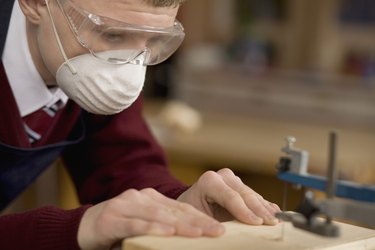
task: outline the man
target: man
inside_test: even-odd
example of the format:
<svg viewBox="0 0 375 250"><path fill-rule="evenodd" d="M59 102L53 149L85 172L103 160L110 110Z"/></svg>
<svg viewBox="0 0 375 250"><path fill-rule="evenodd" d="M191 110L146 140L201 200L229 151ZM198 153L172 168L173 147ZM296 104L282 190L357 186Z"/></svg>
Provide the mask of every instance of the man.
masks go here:
<svg viewBox="0 0 375 250"><path fill-rule="evenodd" d="M2 63L0 69L0 103L3 107L0 112L0 209L4 208L59 156L61 156L76 186L82 207L68 211L53 207L43 207L25 213L0 216L0 245L2 249L109 249L122 239L130 236L143 234L166 235L178 235L190 237L222 235L224 228L216 221L234 218L249 224L277 224L273 214L279 210L278 206L265 200L258 194L245 185L228 169L203 174L193 186L187 188L169 174L162 151L154 140L141 116L142 100L139 96L143 86L146 66L159 63L169 57L180 45L184 36L182 25L175 20L181 0L20 0L14 3L10 0L2 0L1 19L1 33Z"/></svg>

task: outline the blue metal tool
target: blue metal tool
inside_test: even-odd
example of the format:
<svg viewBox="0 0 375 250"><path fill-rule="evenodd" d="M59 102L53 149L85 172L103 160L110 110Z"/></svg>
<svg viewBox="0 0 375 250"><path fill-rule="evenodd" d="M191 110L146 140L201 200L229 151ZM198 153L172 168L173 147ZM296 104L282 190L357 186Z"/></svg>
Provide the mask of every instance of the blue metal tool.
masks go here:
<svg viewBox="0 0 375 250"><path fill-rule="evenodd" d="M354 182L336 179L336 168L335 164L336 156L337 134L331 131L329 145L329 160L327 170L327 177L309 174L308 171L308 159L309 155L307 151L300 149L294 148L295 138L291 136L287 137L287 145L281 149L286 155L281 157L277 166L278 171L277 176L280 180L293 184L298 187L303 187L326 192L326 199L318 202L313 201L313 196L311 192L306 193L304 200L296 210L297 213L290 213L282 212L275 215L280 219L292 222L294 226L311 232L330 237L334 237L339 235L339 230L332 222L332 217L342 218L370 226L375 227L375 186L363 185ZM327 216L325 221L315 218L319 215ZM338 199L334 197L340 197L344 199Z"/></svg>

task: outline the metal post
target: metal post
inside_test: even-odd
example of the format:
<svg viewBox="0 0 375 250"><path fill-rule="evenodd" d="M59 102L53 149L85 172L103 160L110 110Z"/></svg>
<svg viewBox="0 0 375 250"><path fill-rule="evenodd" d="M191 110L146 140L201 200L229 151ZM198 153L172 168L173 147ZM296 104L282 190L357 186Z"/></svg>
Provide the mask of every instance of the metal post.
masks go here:
<svg viewBox="0 0 375 250"><path fill-rule="evenodd" d="M335 132L331 132L329 136L329 157L328 161L327 180L326 195L327 199L331 199L334 198L336 189L336 177L337 179L336 172L336 155L337 135ZM327 223L330 223L332 219L331 217L327 217Z"/></svg>

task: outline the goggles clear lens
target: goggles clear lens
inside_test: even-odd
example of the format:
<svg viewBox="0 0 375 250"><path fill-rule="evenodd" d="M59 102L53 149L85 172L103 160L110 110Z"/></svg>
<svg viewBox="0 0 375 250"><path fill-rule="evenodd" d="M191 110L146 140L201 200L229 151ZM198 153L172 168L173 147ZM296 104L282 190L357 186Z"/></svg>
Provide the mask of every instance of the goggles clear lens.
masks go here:
<svg viewBox="0 0 375 250"><path fill-rule="evenodd" d="M115 64L132 63L138 56L142 54L143 65L154 65L162 62L171 56L180 47L185 35L184 30L181 24L176 20L172 27L162 28L136 25L118 21L110 18L96 15L88 12L80 8L69 0L57 0L58 5L65 16L69 24L79 43L86 48L95 56L99 58ZM101 53L106 51L111 51L117 53Z"/></svg>

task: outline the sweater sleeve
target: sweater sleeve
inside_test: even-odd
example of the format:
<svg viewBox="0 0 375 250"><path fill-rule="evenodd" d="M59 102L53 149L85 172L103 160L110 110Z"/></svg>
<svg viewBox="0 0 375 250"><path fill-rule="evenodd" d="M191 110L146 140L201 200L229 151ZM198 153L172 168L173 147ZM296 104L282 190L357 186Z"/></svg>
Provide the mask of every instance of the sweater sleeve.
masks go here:
<svg viewBox="0 0 375 250"><path fill-rule="evenodd" d="M81 143L65 150L63 157L65 164L69 171L76 186L81 203L85 204L87 203L94 204L115 196L128 189L133 188L138 190L149 187L154 188L165 195L172 198L177 198L187 187L171 175L167 167L167 163L163 151L152 135L142 115L142 100L141 96L133 105L124 111L116 115L110 116L99 116L85 113L84 117L87 132L86 139Z"/></svg>
<svg viewBox="0 0 375 250"><path fill-rule="evenodd" d="M1 249L29 249L48 250L52 249L57 250L80 250L77 240L77 236L79 223L83 214L89 206L84 206L71 210L64 210L50 206L40 208L23 213L13 214L0 216L0 243Z"/></svg>

